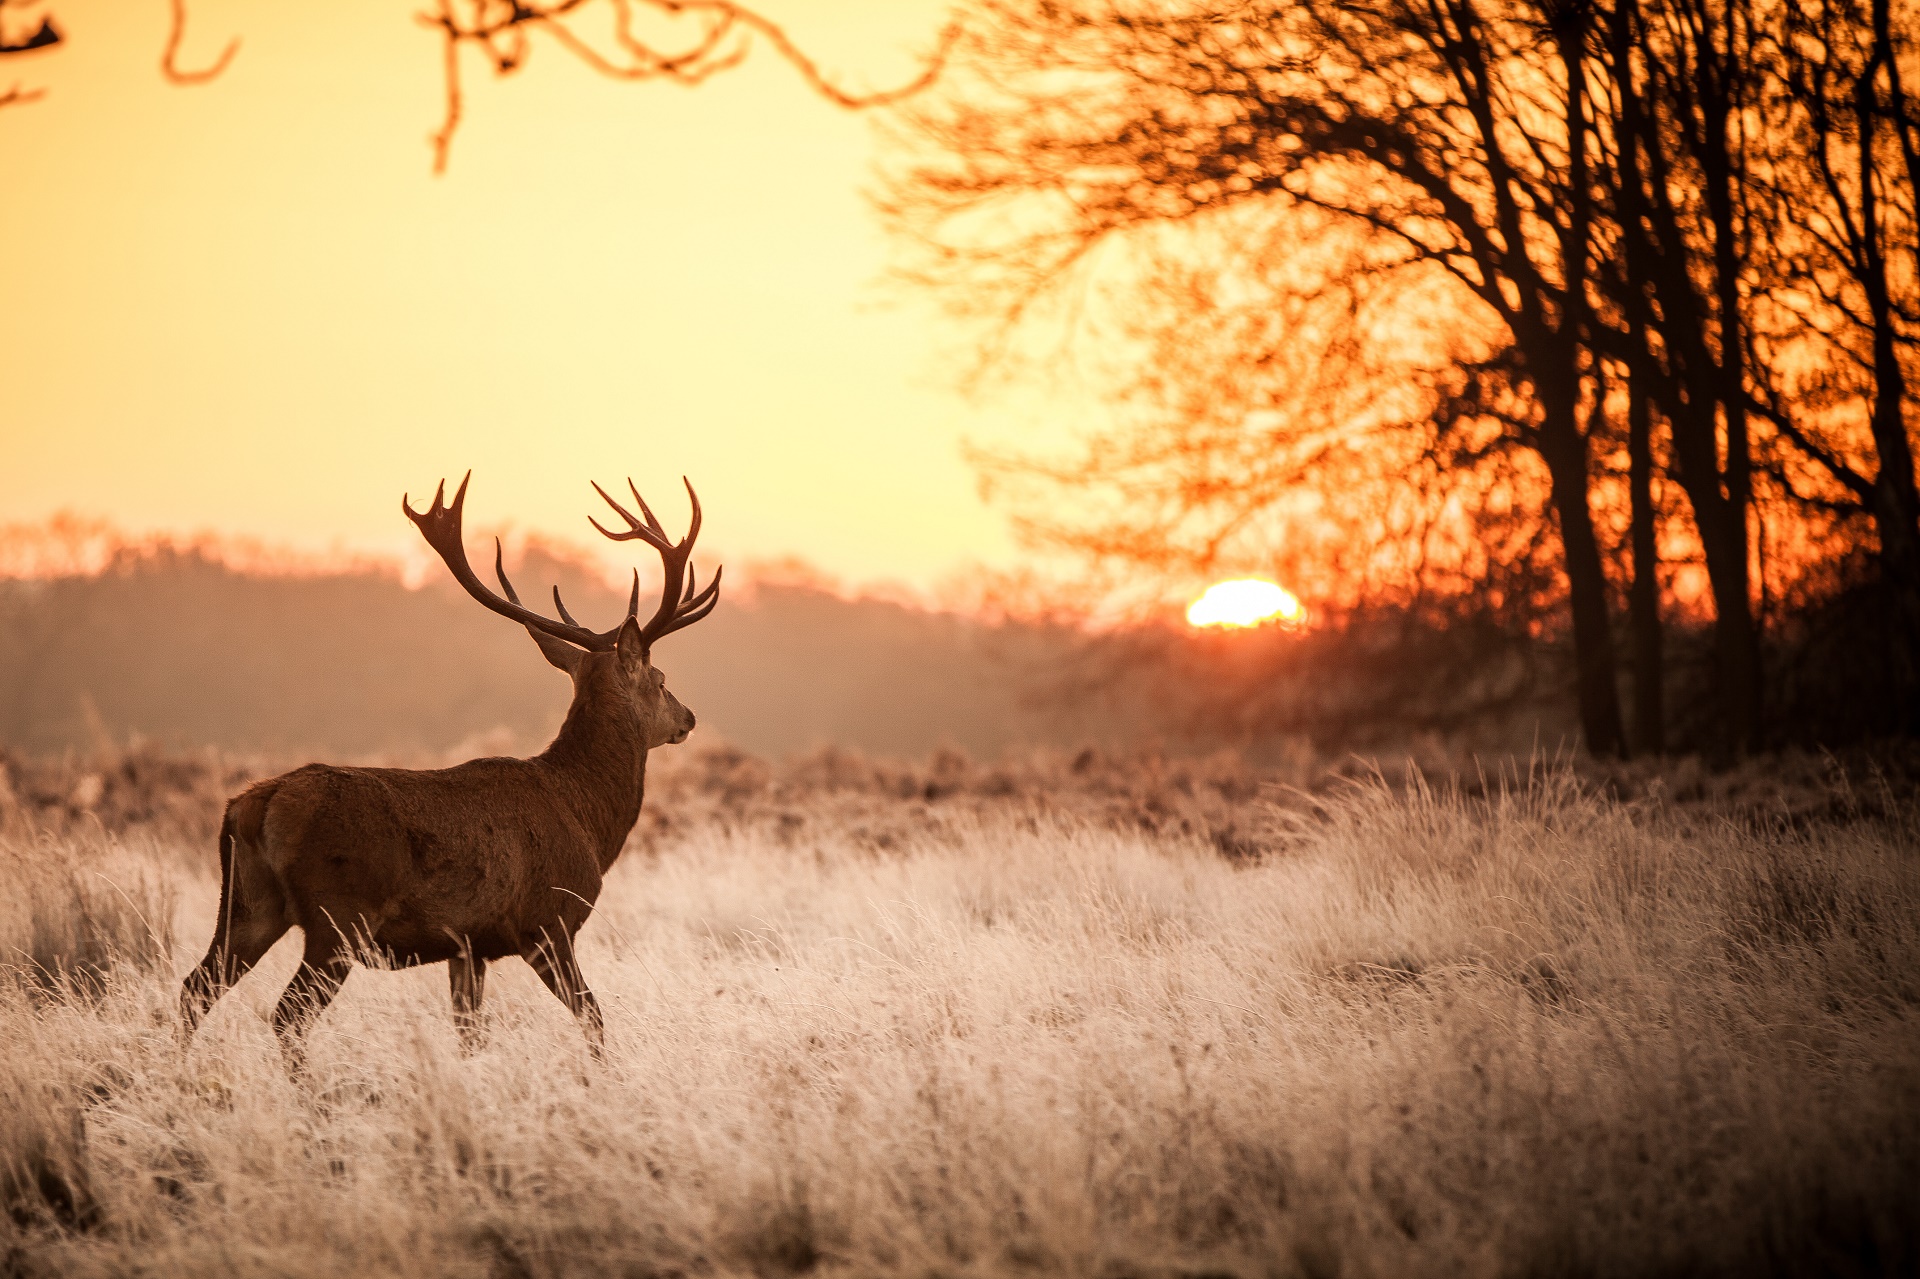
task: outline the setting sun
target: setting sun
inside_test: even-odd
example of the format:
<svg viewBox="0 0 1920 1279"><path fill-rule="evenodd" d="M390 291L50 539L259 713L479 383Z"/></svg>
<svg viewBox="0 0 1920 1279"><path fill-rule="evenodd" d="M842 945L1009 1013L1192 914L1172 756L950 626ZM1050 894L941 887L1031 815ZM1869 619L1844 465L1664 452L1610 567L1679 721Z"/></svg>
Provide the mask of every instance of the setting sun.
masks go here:
<svg viewBox="0 0 1920 1279"><path fill-rule="evenodd" d="M1241 579L1217 583L1207 589L1187 610L1186 617L1189 624L1196 627L1220 626L1251 627L1276 619L1285 622L1295 622L1302 616L1302 605L1292 593L1273 583L1258 579Z"/></svg>

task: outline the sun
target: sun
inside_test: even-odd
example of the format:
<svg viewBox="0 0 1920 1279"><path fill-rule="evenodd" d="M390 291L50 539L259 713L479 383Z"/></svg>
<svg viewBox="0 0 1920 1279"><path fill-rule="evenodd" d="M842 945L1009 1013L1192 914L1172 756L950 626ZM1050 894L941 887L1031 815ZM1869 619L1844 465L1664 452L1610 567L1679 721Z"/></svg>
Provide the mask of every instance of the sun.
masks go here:
<svg viewBox="0 0 1920 1279"><path fill-rule="evenodd" d="M1189 606L1186 615L1187 622L1194 627L1252 627L1275 620L1287 623L1297 622L1303 614L1302 604L1292 593L1273 583L1259 579L1237 579L1214 584Z"/></svg>

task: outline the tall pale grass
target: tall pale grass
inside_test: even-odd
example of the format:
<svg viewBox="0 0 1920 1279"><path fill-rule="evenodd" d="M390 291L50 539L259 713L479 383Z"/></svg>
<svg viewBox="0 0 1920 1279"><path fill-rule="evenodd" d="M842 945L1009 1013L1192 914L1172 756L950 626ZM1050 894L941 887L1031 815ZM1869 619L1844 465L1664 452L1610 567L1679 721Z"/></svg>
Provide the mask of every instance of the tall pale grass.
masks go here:
<svg viewBox="0 0 1920 1279"><path fill-rule="evenodd" d="M1233 862L1201 837L1125 830L1007 800L881 850L822 819L789 830L704 821L619 864L585 937L583 964L608 1007L609 1059L595 1063L563 1009L516 963L496 968L485 1047L463 1056L449 1018L444 970L357 973L313 1035L308 1074L289 1078L264 1020L296 957L286 942L183 1049L173 1026L174 980L211 930L215 883L181 879L171 965L115 964L91 997L54 997L30 980L0 984L0 1156L8 1171L0 1269L22 1274L543 1275L1444 1275L1912 1273L1920 1266L1920 837L1912 811L1798 829L1610 802L1551 772L1472 797L1365 785L1264 817L1265 855Z"/></svg>
<svg viewBox="0 0 1920 1279"><path fill-rule="evenodd" d="M100 994L116 966L148 971L171 963L176 890L165 872L155 864L153 841L144 838L131 847L97 827L61 838L0 830L0 965L48 994L85 995Z"/></svg>

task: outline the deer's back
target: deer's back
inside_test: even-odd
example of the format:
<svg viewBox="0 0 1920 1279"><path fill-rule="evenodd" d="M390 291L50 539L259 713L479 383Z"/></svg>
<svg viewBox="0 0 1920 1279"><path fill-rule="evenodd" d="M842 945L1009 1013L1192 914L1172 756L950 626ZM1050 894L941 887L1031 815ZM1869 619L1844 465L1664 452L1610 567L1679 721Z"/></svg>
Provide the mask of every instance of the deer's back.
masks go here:
<svg viewBox="0 0 1920 1279"><path fill-rule="evenodd" d="M443 960L468 948L485 958L520 953L554 927L577 928L599 892L601 870L591 838L536 760L482 759L439 771L310 765L255 785L228 806L236 858L254 860L280 883L295 921L308 931L329 924L366 937L402 963Z"/></svg>

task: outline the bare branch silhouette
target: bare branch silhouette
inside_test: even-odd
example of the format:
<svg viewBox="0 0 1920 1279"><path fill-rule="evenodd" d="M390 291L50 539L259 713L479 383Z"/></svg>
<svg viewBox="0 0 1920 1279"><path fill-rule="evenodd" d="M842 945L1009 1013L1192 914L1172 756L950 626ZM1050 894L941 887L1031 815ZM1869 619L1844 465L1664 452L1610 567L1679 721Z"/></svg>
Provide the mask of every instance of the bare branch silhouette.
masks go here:
<svg viewBox="0 0 1920 1279"><path fill-rule="evenodd" d="M903 86L867 94L852 93L831 81L776 23L730 0L609 0L617 54L610 56L577 34L567 22L594 4L595 0L559 0L543 6L514 0L438 0L435 12L419 14L420 22L441 32L444 43L445 110L440 128L433 135L435 173L445 172L452 141L464 114L458 52L463 45L478 47L502 76L521 68L530 54L530 33L543 32L597 73L621 80L664 78L691 85L742 63L754 33L768 41L816 93L842 108L857 109L893 104L926 88L937 78L957 38L958 26L947 27L922 72ZM676 49L661 48L634 32L635 8L690 22L697 28L688 42Z"/></svg>
<svg viewBox="0 0 1920 1279"><path fill-rule="evenodd" d="M63 37L49 17L44 18L34 33L23 41L9 42L5 37L4 33L0 33L0 55L25 53L49 47L61 43Z"/></svg>
<svg viewBox="0 0 1920 1279"><path fill-rule="evenodd" d="M237 36L232 39L213 64L203 69L191 71L179 69L177 56L185 35L187 12L185 0L171 0L171 23L168 41L161 59L161 72L170 82L180 85L202 84L216 78L225 70L239 50L241 41Z"/></svg>
<svg viewBox="0 0 1920 1279"><path fill-rule="evenodd" d="M0 56L24 54L52 47L62 42L63 36L50 17L44 17L33 33L20 40L9 40L4 26L0 26ZM33 102L45 96L45 89L28 89L16 84L0 92L0 108ZM6 0L0 0L0 10L6 6Z"/></svg>
<svg viewBox="0 0 1920 1279"><path fill-rule="evenodd" d="M476 46L501 76L520 69L530 55L532 34L543 33L595 72L620 80L667 78L689 86L742 64L756 35L772 45L812 90L831 103L849 109L885 106L922 91L938 77L958 37L958 24L948 25L920 73L903 85L870 93L856 93L833 82L777 23L730 0L607 0L601 9L610 19L611 50L598 47L568 24L601 0L555 0L545 4L508 0L435 0L435 9L416 15L420 23L441 33L445 112L432 138L435 173L445 172L452 142L465 112L459 60L462 46ZM212 63L200 69L182 68L179 60L188 21L187 0L169 0L172 21L159 64L164 78L176 85L204 84L222 75L237 54L242 40L235 36ZM659 46L635 30L636 10L661 16L673 23L692 27L688 40L676 49ZM26 40L9 44L0 33L0 55L26 52L62 43L63 36L48 18ZM15 88L0 93L0 107L35 100L44 91Z"/></svg>

